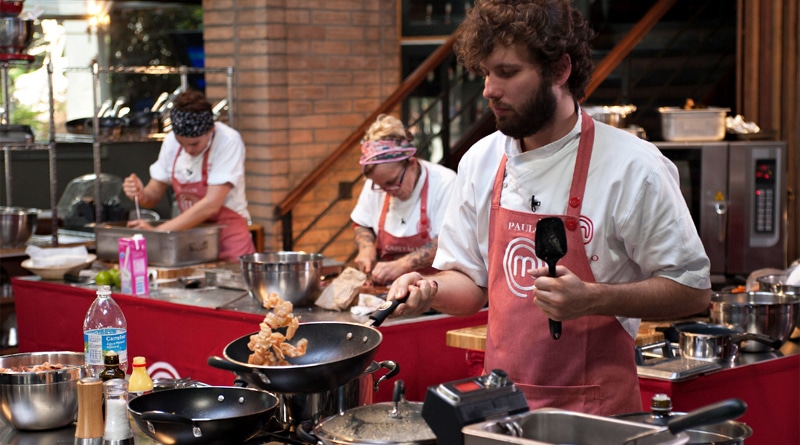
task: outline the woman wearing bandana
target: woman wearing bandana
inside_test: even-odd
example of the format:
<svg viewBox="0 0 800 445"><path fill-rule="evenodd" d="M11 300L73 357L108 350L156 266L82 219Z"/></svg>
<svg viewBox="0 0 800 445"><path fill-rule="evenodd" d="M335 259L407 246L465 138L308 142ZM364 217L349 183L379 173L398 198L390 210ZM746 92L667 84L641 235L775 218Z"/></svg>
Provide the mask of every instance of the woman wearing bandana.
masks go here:
<svg viewBox="0 0 800 445"><path fill-rule="evenodd" d="M355 236L358 252L355 262L359 270L370 275L374 284L387 284L404 273L414 271L429 271L437 249L439 232L444 221L444 212L455 178L455 172L445 167L414 157L417 149L411 144L412 136L398 119L388 115L380 115L367 131L362 146L362 155L360 161L367 179L351 216L354 222Z"/></svg>
<svg viewBox="0 0 800 445"><path fill-rule="evenodd" d="M248 226L250 218L246 202L244 175L245 147L239 132L224 124L214 121L211 105L202 93L195 91L186 91L176 97L170 115L172 130L163 141L157 161L151 165L149 171L151 178L145 187L136 175L132 174L124 180L123 191L132 200L138 199L140 206L151 207L158 204L171 184L175 193L177 203L181 214L154 227L142 220L128 221L128 227L162 231L189 229L203 223L220 224L219 259L236 261L242 255L255 252Z"/></svg>

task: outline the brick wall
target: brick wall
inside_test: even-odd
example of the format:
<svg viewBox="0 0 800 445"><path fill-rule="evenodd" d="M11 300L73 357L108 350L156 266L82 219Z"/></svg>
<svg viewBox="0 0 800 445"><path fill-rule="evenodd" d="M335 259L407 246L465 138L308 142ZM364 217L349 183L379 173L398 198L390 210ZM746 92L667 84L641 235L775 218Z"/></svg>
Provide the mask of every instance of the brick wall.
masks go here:
<svg viewBox="0 0 800 445"><path fill-rule="evenodd" d="M233 103L234 109L234 127L240 131L247 147L246 182L249 206L254 222L263 225L265 250L278 250L282 246L280 221L274 218L275 206L358 127L401 82L396 2L387 0L203 0L206 67L234 67ZM297 226L317 215L330 196L339 194L339 182L353 180L358 173L357 151L341 161L317 190L305 199L293 215ZM336 206L326 218L328 226L303 236L295 249L317 251L320 244L334 237L338 227L347 220L355 200ZM211 97L225 97L225 74L207 74L207 94ZM328 255L342 259L343 251L352 250L352 231L340 235L344 244L324 251ZM357 197L362 184L356 183L352 191L353 197Z"/></svg>

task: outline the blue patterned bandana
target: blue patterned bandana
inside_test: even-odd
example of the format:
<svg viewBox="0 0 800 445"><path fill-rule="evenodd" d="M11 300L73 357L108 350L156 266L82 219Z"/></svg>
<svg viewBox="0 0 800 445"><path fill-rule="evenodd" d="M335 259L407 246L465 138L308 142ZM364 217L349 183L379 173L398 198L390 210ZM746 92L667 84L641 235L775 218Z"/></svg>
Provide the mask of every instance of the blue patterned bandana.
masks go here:
<svg viewBox="0 0 800 445"><path fill-rule="evenodd" d="M198 137L207 134L214 126L214 117L212 111L202 111L198 112L192 111L185 111L174 109L170 111L170 116L173 132L178 136L190 138Z"/></svg>

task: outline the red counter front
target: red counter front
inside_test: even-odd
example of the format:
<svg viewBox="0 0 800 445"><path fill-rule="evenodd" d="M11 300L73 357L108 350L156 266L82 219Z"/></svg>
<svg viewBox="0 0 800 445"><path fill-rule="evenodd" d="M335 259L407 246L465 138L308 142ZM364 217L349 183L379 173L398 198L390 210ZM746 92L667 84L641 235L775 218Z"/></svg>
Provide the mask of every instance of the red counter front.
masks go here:
<svg viewBox="0 0 800 445"><path fill-rule="evenodd" d="M207 360L210 355L222 355L224 347L233 340L257 330L263 315L191 306L120 294L112 294L124 313L128 324L128 356L145 355L152 375L159 369L167 370L175 375L190 377L212 385L232 385L235 377L233 373L208 366ZM446 346L446 331L487 323L486 311L468 317L425 316L405 321L388 321L379 330L385 335L375 359L396 361L400 367L398 378L405 381L408 400L422 401L428 386L468 377L463 350ZM12 283L15 298L20 352L59 351L83 351L82 325L87 310L96 296L93 289L26 278L13 278ZM383 384L376 396L376 401L391 400L392 385Z"/></svg>

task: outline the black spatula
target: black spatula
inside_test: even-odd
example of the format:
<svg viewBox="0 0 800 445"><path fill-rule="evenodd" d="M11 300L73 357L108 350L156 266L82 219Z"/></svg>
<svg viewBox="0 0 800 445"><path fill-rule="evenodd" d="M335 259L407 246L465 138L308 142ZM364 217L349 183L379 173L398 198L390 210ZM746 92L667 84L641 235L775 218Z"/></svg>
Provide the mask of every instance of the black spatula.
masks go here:
<svg viewBox="0 0 800 445"><path fill-rule="evenodd" d="M556 277L556 263L567 254L567 250L566 233L563 221L557 217L548 217L538 221L535 234L535 248L536 256L547 263L549 267L549 276ZM556 340L560 338L561 334L561 322L550 319L549 325L551 336Z"/></svg>

